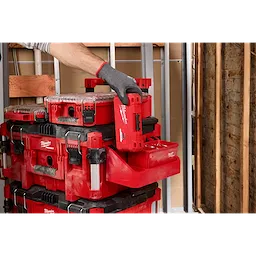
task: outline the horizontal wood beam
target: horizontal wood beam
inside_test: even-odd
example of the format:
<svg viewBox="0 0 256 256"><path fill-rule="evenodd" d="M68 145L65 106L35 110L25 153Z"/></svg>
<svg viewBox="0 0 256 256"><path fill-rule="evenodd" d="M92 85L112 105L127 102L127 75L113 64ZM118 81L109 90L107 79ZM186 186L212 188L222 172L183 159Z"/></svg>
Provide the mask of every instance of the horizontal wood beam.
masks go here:
<svg viewBox="0 0 256 256"><path fill-rule="evenodd" d="M42 97L55 94L55 80L54 76L46 75L20 76L10 75L9 78L9 96L10 98L29 97Z"/></svg>
<svg viewBox="0 0 256 256"><path fill-rule="evenodd" d="M115 43L115 46L118 47L141 47L141 43ZM88 47L110 47L110 43L86 43L84 44ZM17 43L9 43L9 48L24 48L23 46ZM159 47L163 47L164 45L164 43L153 43L154 46Z"/></svg>

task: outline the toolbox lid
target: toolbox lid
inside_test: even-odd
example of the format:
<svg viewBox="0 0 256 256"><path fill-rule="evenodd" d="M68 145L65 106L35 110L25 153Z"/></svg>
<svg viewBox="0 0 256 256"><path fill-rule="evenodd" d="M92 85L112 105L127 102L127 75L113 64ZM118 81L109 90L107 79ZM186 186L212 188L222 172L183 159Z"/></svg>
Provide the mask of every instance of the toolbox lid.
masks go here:
<svg viewBox="0 0 256 256"><path fill-rule="evenodd" d="M44 104L33 104L29 105L12 105L5 108L5 113L10 112L11 112L15 113L20 114L41 113L45 113L46 111Z"/></svg>
<svg viewBox="0 0 256 256"><path fill-rule="evenodd" d="M45 97L44 100L45 103L49 102L50 103L77 103L75 104L89 103L98 102L96 103L103 102L109 102L113 101L114 97L115 97L116 93L112 92L107 92L109 93L103 92L90 92L86 93L74 93L57 95L49 96Z"/></svg>

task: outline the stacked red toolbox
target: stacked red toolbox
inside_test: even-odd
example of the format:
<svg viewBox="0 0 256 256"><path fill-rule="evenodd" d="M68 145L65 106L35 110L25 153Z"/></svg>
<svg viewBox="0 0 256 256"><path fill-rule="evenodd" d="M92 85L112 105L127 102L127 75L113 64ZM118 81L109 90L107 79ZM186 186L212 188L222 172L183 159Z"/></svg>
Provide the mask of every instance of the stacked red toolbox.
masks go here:
<svg viewBox="0 0 256 256"><path fill-rule="evenodd" d="M40 212L41 207L45 208L48 201L40 202L31 196L28 198L31 189L39 188L44 189L46 194L51 195L61 192L61 197L71 204L76 205L79 200L101 203L105 200L117 201L124 194L134 193L148 186L180 172L180 163L177 153L178 144L160 141L160 126L157 119L151 116L151 97L148 93L148 89L151 84L151 79L135 79L143 92L143 98L136 94L127 94L130 102L127 106L122 105L115 93L93 93L95 85L105 83L99 79L85 79L86 93L82 94L70 94L46 97L44 106L12 106L6 109L5 116L8 120L2 125L1 132L10 142L8 153L11 163L2 170L5 177L18 182L18 189L23 191L23 205L29 205L32 210L28 210L29 213ZM160 200L160 190L156 187L152 196L142 203L131 205L127 208L122 208L121 212L148 212L152 203ZM6 186L6 209L20 201L20 194ZM96 212L104 212L101 207L92 207L91 213ZM67 209L59 209L52 205L49 211L54 207L54 212L67 212Z"/></svg>
<svg viewBox="0 0 256 256"><path fill-rule="evenodd" d="M75 202L70 202L66 200L63 192L46 190L44 187L38 186L34 186L27 190L21 188L21 184L18 182L14 182L5 187L5 198L10 199L5 201L5 207L9 212L16 213L156 213L158 210L158 205L157 203L160 199L160 190L155 183L148 185L139 189L128 189L108 198L101 200L93 200L80 199Z"/></svg>

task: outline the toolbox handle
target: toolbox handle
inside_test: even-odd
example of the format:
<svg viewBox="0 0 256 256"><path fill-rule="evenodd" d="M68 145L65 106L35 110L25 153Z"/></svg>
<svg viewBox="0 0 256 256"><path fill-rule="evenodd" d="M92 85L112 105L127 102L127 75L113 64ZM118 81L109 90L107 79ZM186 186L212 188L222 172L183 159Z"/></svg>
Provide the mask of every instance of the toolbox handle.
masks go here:
<svg viewBox="0 0 256 256"><path fill-rule="evenodd" d="M13 137L13 127L16 125L12 125L10 129L10 138L12 143L14 144ZM21 138L20 136L21 145L25 146L24 145L22 137L22 133L23 129L21 126L20 128L19 132L20 130L20 134Z"/></svg>
<svg viewBox="0 0 256 256"><path fill-rule="evenodd" d="M86 87L86 92L93 92L96 85L108 85L108 84L105 80L98 78L85 78L84 83L85 89ZM142 91L147 93L149 88L152 84L152 82L151 78L135 78L136 83Z"/></svg>

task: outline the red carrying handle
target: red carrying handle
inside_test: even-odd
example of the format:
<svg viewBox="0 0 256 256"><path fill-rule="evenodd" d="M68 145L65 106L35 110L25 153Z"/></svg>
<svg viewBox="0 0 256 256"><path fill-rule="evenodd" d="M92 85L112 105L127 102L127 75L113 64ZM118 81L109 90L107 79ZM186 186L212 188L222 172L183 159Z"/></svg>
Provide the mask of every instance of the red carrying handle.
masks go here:
<svg viewBox="0 0 256 256"><path fill-rule="evenodd" d="M95 88L97 84L98 85L102 85L105 84L105 81L99 78L85 78L84 82L85 88Z"/></svg>
<svg viewBox="0 0 256 256"><path fill-rule="evenodd" d="M107 84L103 79L97 78L85 78L84 82L85 88L92 89L96 87L96 85L107 85ZM150 78L135 78L135 80L137 84L142 90L144 89L148 89L152 84L152 82Z"/></svg>

